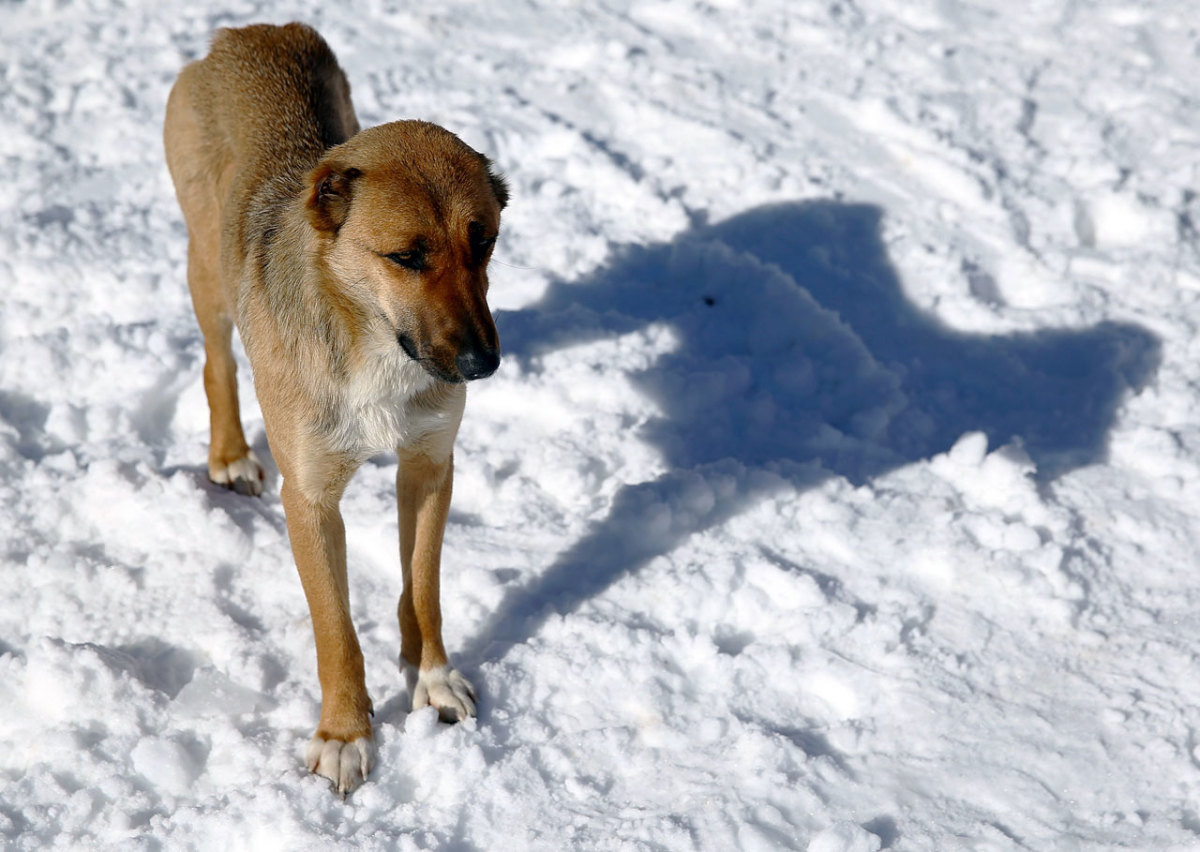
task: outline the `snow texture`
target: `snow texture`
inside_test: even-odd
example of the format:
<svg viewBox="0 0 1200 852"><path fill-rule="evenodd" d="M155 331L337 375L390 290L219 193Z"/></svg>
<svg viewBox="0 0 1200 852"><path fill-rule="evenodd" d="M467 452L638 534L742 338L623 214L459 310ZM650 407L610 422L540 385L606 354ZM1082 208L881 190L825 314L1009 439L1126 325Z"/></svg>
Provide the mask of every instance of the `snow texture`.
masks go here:
<svg viewBox="0 0 1200 852"><path fill-rule="evenodd" d="M1200 845L1200 456L1199 31L1191 4L1158 0L1011 4L993 0L614 0L600 3L190 2L11 0L0 5L0 156L9 189L0 208L0 844L13 849L615 849L676 850L1189 849ZM249 439L268 472L261 500L208 483L201 341L185 286L186 235L162 157L161 124L168 89L181 65L204 54L215 27L299 18L316 25L341 57L364 125L413 116L441 123L496 160L513 187L491 280L505 360L495 377L470 387L442 583L447 646L479 695L479 718L445 726L431 707L415 711L397 665L399 571L391 457L369 461L345 495L352 598L375 704L376 754L369 781L344 802L303 764L320 705L309 619L288 546L274 469L245 361L239 375Z"/></svg>

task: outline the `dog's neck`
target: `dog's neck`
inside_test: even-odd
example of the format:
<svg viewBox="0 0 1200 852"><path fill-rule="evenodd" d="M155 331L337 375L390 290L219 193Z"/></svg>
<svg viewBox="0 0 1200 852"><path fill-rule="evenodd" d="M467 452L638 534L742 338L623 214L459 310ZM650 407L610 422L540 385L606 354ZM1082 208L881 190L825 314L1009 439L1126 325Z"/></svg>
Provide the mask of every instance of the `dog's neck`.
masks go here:
<svg viewBox="0 0 1200 852"><path fill-rule="evenodd" d="M241 309L267 312L265 327L274 328L276 339L273 344L282 348L292 360L315 367L320 363L323 372L344 377L356 359L362 332L370 327L365 311L336 286L336 280L326 261L329 237L318 233L305 216L303 181L295 180L290 194L283 195L283 187L272 187L271 198L248 225L246 240L247 268L241 295ZM272 287L255 286L264 281L276 282ZM286 248L274 250L273 243Z"/></svg>

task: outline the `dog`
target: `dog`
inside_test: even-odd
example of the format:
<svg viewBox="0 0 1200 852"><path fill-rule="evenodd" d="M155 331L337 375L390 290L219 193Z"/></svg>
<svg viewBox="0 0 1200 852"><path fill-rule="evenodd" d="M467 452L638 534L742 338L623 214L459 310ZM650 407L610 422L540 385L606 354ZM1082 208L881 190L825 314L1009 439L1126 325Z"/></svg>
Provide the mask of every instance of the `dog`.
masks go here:
<svg viewBox="0 0 1200 852"><path fill-rule="evenodd" d="M475 715L477 695L468 680L450 664L442 640L439 595L440 558L452 487L453 446L465 404L465 383L492 375L500 363L499 338L487 301L487 269L509 190L488 159L443 128L422 121L398 121L360 131L345 75L325 41L309 26L295 23L218 30L206 57L186 66L171 89L163 128L167 163L189 232L187 279L205 348L204 385L210 410L209 478L246 495L261 495L265 471L246 441L240 419L231 336L236 326L248 355L270 447L282 478L281 495L290 542L312 618L322 699L320 721L305 753L308 769L328 779L343 797L366 779L374 761L371 702L365 686L363 658L350 615L341 495L355 470L373 454L397 452L397 496L403 589L398 608L401 655L414 709L432 704L447 722Z"/></svg>

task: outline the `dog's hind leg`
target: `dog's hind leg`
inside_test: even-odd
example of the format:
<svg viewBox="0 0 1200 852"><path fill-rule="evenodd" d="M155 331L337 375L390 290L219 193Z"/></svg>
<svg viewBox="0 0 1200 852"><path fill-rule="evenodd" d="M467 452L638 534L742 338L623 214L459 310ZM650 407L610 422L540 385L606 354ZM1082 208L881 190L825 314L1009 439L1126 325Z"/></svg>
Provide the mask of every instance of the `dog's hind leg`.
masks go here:
<svg viewBox="0 0 1200 852"><path fill-rule="evenodd" d="M236 363L232 350L233 320L225 300L219 277L217 256L194 233L189 241L188 279L196 314L204 339L205 350L204 385L210 410L210 443L208 467L210 479L244 494L260 495L263 487L264 472L261 464L246 442L241 422L236 379Z"/></svg>
<svg viewBox="0 0 1200 852"><path fill-rule="evenodd" d="M192 293L192 302L204 339L204 393L208 395L211 436L209 447L209 479L247 495L263 493L263 468L245 441L238 405L238 382L232 348L233 312L221 280L221 205L217 201L228 187L230 168L221 146L203 132L204 124L193 105L192 90L202 69L198 63L185 67L167 99L167 118L163 126L163 141L167 151L167 163L187 228L187 287Z"/></svg>
<svg viewBox="0 0 1200 852"><path fill-rule="evenodd" d="M218 200L228 188L231 172L228 156L219 142L207 136L191 95L202 70L199 62L183 70L169 96L164 127L164 142L168 164L189 233L187 278L195 313L204 338L206 357L204 383L210 410L210 447L208 468L210 479L245 494L261 494L264 470L246 442L241 425L236 382L236 365L231 347L233 316L227 289L221 279L221 208Z"/></svg>

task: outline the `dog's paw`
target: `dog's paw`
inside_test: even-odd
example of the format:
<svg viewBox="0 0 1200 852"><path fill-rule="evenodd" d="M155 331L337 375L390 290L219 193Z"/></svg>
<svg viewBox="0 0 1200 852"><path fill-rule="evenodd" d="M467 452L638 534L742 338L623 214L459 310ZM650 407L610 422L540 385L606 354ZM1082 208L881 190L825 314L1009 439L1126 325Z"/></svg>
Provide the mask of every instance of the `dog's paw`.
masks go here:
<svg viewBox="0 0 1200 852"><path fill-rule="evenodd" d="M264 468L252 449L245 456L226 465L210 462L209 467L209 477L212 482L228 487L240 494L259 497L262 493L265 474Z"/></svg>
<svg viewBox="0 0 1200 852"><path fill-rule="evenodd" d="M422 670L401 659L412 701L412 711L428 706L436 707L442 721L457 722L476 715L476 696L473 686L459 671L446 665L434 668Z"/></svg>
<svg viewBox="0 0 1200 852"><path fill-rule="evenodd" d="M362 737L348 743L337 739L327 739L314 735L307 748L306 763L310 771L330 780L333 790L343 798L364 782L371 768L374 758L374 747L370 738Z"/></svg>

